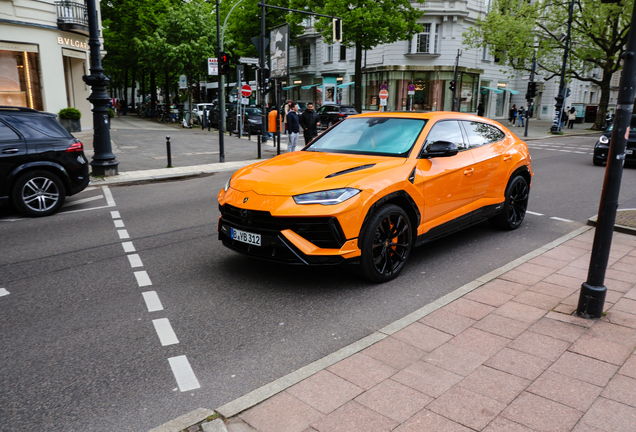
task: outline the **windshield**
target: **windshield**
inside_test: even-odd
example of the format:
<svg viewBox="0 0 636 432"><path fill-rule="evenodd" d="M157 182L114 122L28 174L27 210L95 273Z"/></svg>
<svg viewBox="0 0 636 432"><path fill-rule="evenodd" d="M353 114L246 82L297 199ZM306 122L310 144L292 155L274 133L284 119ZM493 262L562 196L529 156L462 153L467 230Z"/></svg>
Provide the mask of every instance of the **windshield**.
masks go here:
<svg viewBox="0 0 636 432"><path fill-rule="evenodd" d="M305 151L364 154L372 154L407 157L417 138L426 124L426 119L414 119L379 117L367 118L347 118L317 138Z"/></svg>
<svg viewBox="0 0 636 432"><path fill-rule="evenodd" d="M260 109L256 108L246 108L245 111L248 116L258 116L262 115L262 113Z"/></svg>

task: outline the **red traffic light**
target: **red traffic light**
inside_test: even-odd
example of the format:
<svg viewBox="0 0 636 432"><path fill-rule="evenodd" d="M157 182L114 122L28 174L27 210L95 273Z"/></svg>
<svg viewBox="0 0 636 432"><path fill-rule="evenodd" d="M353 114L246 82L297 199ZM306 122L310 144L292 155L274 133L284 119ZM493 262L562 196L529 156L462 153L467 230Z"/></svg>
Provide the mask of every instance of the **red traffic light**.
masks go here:
<svg viewBox="0 0 636 432"><path fill-rule="evenodd" d="M450 91L455 91L456 85L456 83L453 79L451 82L450 80L449 87Z"/></svg>

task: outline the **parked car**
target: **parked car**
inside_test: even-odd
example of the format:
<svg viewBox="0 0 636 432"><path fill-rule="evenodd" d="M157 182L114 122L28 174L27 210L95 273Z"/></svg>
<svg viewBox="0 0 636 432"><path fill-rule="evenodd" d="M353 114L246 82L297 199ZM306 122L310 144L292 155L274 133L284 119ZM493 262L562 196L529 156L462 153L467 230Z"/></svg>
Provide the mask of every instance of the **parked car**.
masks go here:
<svg viewBox="0 0 636 432"><path fill-rule="evenodd" d="M350 115L354 115L358 113L353 106L347 105L326 105L321 107L318 111L319 116L321 124L324 128L328 128L332 125L344 119Z"/></svg>
<svg viewBox="0 0 636 432"><path fill-rule="evenodd" d="M610 140L614 126L612 122L600 137L594 148L593 165L600 166L607 162L607 158L609 153ZM636 115L632 115L630 125L630 130L625 152L625 165L636 163Z"/></svg>
<svg viewBox="0 0 636 432"><path fill-rule="evenodd" d="M230 249L254 257L288 264L325 265L347 263L357 264L365 277L374 282L385 282L394 278L402 271L413 247L427 243L466 227L487 220L500 229L514 230L522 224L526 213L532 177L531 158L526 144L499 123L483 117L453 112L407 113L373 112L348 117L319 136L301 151L284 154L240 169L232 175L218 195L221 217L218 224L219 240Z"/></svg>
<svg viewBox="0 0 636 432"><path fill-rule="evenodd" d="M244 112L243 121L243 130L246 134L251 128L251 134L260 134L262 130L262 112L260 108L254 107L246 107ZM228 113L226 121L227 131L234 133L238 133L237 126L237 109L235 105Z"/></svg>
<svg viewBox="0 0 636 432"><path fill-rule="evenodd" d="M66 197L80 192L90 183L89 166L83 151L83 145L62 127L54 114L42 112L27 108L0 106L0 203L11 203L24 215L34 217L51 215L60 209Z"/></svg>
<svg viewBox="0 0 636 432"><path fill-rule="evenodd" d="M200 125L203 123L204 111L206 112L205 114L208 118L210 115L210 111L214 108L216 104L208 103L197 104L192 110L194 123Z"/></svg>

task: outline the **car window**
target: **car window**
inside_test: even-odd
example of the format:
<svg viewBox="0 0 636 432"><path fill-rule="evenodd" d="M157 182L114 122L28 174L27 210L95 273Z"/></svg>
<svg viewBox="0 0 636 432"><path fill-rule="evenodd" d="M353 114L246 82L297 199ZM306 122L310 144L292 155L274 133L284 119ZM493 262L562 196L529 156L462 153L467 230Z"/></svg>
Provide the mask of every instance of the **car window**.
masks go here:
<svg viewBox="0 0 636 432"><path fill-rule="evenodd" d="M493 143L502 140L506 135L496 127L481 122L473 121L463 121L462 123L465 129L470 147L472 148L487 144Z"/></svg>
<svg viewBox="0 0 636 432"><path fill-rule="evenodd" d="M352 107L340 107L340 111L343 113L350 114L357 114L357 111Z"/></svg>
<svg viewBox="0 0 636 432"><path fill-rule="evenodd" d="M28 119L19 118L16 116L11 116L11 124L27 139L56 138L68 138L69 134L53 117L35 116L29 116Z"/></svg>
<svg viewBox="0 0 636 432"><path fill-rule="evenodd" d="M426 139L425 146L425 150L433 143L439 141L446 141L455 143L459 151L464 150L468 147L464 143L462 132L461 133L459 122L454 120L448 120L444 121L440 121L434 124Z"/></svg>
<svg viewBox="0 0 636 432"><path fill-rule="evenodd" d="M407 157L426 123L426 120L382 117L347 118L318 137L305 151L363 154L377 154L391 156Z"/></svg>
<svg viewBox="0 0 636 432"><path fill-rule="evenodd" d="M0 142L5 141L12 141L19 140L20 138L13 130L4 124L5 123L0 122Z"/></svg>
<svg viewBox="0 0 636 432"><path fill-rule="evenodd" d="M246 108L245 113L248 115L255 116L262 115L262 113L260 109L256 108Z"/></svg>

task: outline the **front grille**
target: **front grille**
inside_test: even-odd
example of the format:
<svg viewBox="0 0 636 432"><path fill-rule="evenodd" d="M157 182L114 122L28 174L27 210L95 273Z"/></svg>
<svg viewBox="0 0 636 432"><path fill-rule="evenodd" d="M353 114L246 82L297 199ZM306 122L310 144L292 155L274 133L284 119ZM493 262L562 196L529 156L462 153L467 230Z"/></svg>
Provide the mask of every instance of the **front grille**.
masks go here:
<svg viewBox="0 0 636 432"><path fill-rule="evenodd" d="M337 218L333 217L310 217L306 218L292 217L274 217L269 212L263 211L240 209L231 205L219 206L223 221L234 227L248 231L276 236L281 230L290 229L318 247L323 248L340 249L346 240Z"/></svg>

